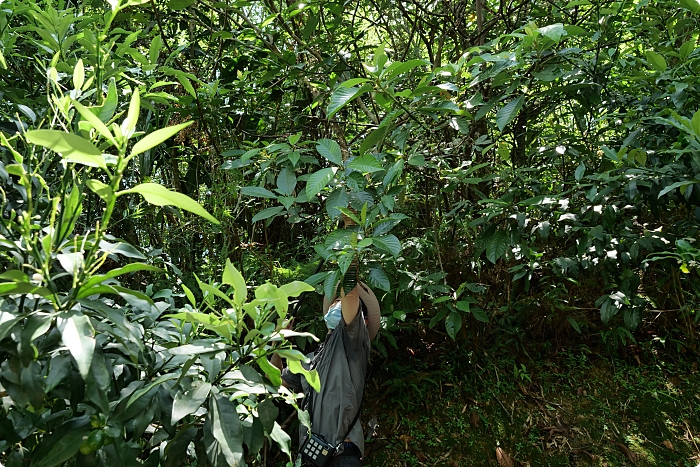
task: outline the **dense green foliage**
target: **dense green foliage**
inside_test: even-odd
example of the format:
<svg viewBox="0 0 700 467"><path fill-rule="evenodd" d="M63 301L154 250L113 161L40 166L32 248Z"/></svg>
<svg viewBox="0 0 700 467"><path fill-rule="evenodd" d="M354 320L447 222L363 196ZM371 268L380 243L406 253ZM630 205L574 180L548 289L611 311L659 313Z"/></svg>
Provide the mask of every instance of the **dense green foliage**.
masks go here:
<svg viewBox="0 0 700 467"><path fill-rule="evenodd" d="M204 0L4 0L0 5L0 178L1 197L0 266L0 460L8 465L58 466L77 455L82 463L106 465L118 455L125 464L179 465L187 455L202 466L253 463L267 438L289 454L289 439L276 421L279 398L294 406L296 400L278 387L280 374L266 361L276 351L300 372L301 352L291 350L290 336L303 347L313 335L286 331L289 300L312 288L330 293L356 257L364 278L380 293L384 325L376 346L385 358L398 333L434 328L460 345L481 349L493 343L580 336L615 348L636 340L654 318L654 335L682 350L697 340L699 277L700 173L700 3L696 1L452 1L436 2ZM301 330L320 332L316 298L308 297L307 307L294 307ZM342 213L357 220L353 229L336 228Z"/></svg>

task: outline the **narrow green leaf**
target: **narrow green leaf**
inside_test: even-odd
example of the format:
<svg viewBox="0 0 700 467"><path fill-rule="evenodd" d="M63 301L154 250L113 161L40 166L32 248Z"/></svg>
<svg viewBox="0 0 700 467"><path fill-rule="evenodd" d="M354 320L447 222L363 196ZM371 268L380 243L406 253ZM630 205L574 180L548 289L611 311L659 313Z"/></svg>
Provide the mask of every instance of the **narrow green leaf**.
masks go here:
<svg viewBox="0 0 700 467"><path fill-rule="evenodd" d="M72 312L58 317L58 327L62 337L62 342L69 350L76 362L80 373L83 379L87 379L92 361L95 345L94 331L88 317L78 312Z"/></svg>
<svg viewBox="0 0 700 467"><path fill-rule="evenodd" d="M371 81L367 78L352 78L350 79L345 81L340 84L339 87L347 87L345 88L353 87L359 84L363 84L369 81Z"/></svg>
<svg viewBox="0 0 700 467"><path fill-rule="evenodd" d="M216 287L203 282L195 274L195 277L201 290L204 293L208 293L221 299L225 301L232 306L234 306L234 302L225 294Z"/></svg>
<svg viewBox="0 0 700 467"><path fill-rule="evenodd" d="M259 212L253 217L252 222L254 223L275 216L284 210L284 206L275 206L273 207L267 208Z"/></svg>
<svg viewBox="0 0 700 467"><path fill-rule="evenodd" d="M310 176L307 182L306 189L306 193L309 200L312 200L320 191L324 189L333 178L336 172L337 168L333 167L334 168L327 168L319 170Z"/></svg>
<svg viewBox="0 0 700 467"><path fill-rule="evenodd" d="M111 120L118 105L118 98L115 78L111 78L109 83L107 95L102 106L90 108L102 122L106 123Z"/></svg>
<svg viewBox="0 0 700 467"><path fill-rule="evenodd" d="M192 292L186 285L182 284L183 292L184 290L185 294L192 305L194 307L196 307L196 300L194 295Z"/></svg>
<svg viewBox="0 0 700 467"><path fill-rule="evenodd" d="M512 121L521 109L525 101L525 96L522 95L512 100L498 111L496 117L496 122L499 129L501 131Z"/></svg>
<svg viewBox="0 0 700 467"><path fill-rule="evenodd" d="M601 319L603 324L607 324L610 320L618 311L618 307L612 301L608 296L601 305L600 309Z"/></svg>
<svg viewBox="0 0 700 467"><path fill-rule="evenodd" d="M147 135L137 142L132 149L129 158L144 152L160 144L176 134L183 129L191 125L194 121L190 121L181 124L172 126L157 130Z"/></svg>
<svg viewBox="0 0 700 467"><path fill-rule="evenodd" d="M677 188L695 184L700 182L700 180L687 180L689 181L684 181L676 182L666 187L662 190L658 194L657 198L661 198L661 197Z"/></svg>
<svg viewBox="0 0 700 467"><path fill-rule="evenodd" d="M196 92L191 82L188 77L182 74L177 74L177 78L183 87L192 97L196 98L197 96Z"/></svg>
<svg viewBox="0 0 700 467"><path fill-rule="evenodd" d="M220 222L210 214L198 203L182 193L171 191L159 184L153 183L143 183L128 190L122 191L117 193L117 197L127 193L139 193L151 204L161 206L171 205L190 212L205 218L218 225Z"/></svg>
<svg viewBox="0 0 700 467"><path fill-rule="evenodd" d="M76 109L82 117L84 119L93 126L97 132L110 142L113 146L117 146L117 143L112 134L105 124L92 112L87 108L74 99L73 104Z"/></svg>
<svg viewBox="0 0 700 467"><path fill-rule="evenodd" d="M32 130L25 134L26 138L30 143L42 146L60 154L64 160L81 164L93 167L99 167L106 170L106 164L101 151L90 142L77 135L56 130Z"/></svg>
<svg viewBox="0 0 700 467"><path fill-rule="evenodd" d="M253 186L246 186L241 188L241 192L243 195L256 197L270 199L275 199L278 197L273 192L263 187Z"/></svg>
<svg viewBox="0 0 700 467"><path fill-rule="evenodd" d="M84 83L85 74L84 67L82 59L79 59L76 64L74 68L73 77L73 81L74 89L81 90Z"/></svg>
<svg viewBox="0 0 700 467"><path fill-rule="evenodd" d="M81 288L89 288L108 280L117 277L121 275L128 274L139 271L145 271L162 272L163 270L157 267L142 263L132 263L120 268L110 270L110 271L102 275L93 275Z"/></svg>
<svg viewBox="0 0 700 467"><path fill-rule="evenodd" d="M700 110L696 111L698 112L695 112L691 121L691 125L694 133L700 140Z"/></svg>
<svg viewBox="0 0 700 467"><path fill-rule="evenodd" d="M570 324L575 331L580 334L582 334L582 332L578 323L575 319L569 316L568 315L567 319Z"/></svg>
<svg viewBox="0 0 700 467"><path fill-rule="evenodd" d="M241 306L247 299L247 289L245 280L240 272L235 267L228 258L227 258L223 274L222 283L230 285L234 288L234 302L237 306Z"/></svg>
<svg viewBox="0 0 700 467"><path fill-rule="evenodd" d="M329 139L321 139L317 141L316 149L319 153L328 160L333 163L339 166L343 164L342 155L341 149L337 142Z"/></svg>
<svg viewBox="0 0 700 467"><path fill-rule="evenodd" d="M55 467L61 465L76 455L83 442L83 437L89 434L91 428L88 426L61 426L56 428L52 434L43 438L42 442L36 447L31 460L30 467Z"/></svg>
<svg viewBox="0 0 700 467"><path fill-rule="evenodd" d="M126 118L122 121L121 130L123 136L128 140L133 135L137 123L140 110L140 92L138 87L134 87L132 92L132 96Z"/></svg>

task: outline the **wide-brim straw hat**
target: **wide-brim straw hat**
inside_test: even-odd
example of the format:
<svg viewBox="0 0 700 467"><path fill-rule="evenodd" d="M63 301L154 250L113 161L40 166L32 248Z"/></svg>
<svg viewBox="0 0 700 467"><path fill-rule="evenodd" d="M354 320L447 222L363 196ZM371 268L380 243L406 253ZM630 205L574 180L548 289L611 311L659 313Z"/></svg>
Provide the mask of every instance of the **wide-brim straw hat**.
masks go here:
<svg viewBox="0 0 700 467"><path fill-rule="evenodd" d="M380 325L381 313L378 300L370 287L363 282L358 282L360 299L364 304L367 311L367 324L370 340L374 339L374 338L378 332ZM323 315L325 315L331 305L337 300L337 295L330 298L324 295L323 310Z"/></svg>

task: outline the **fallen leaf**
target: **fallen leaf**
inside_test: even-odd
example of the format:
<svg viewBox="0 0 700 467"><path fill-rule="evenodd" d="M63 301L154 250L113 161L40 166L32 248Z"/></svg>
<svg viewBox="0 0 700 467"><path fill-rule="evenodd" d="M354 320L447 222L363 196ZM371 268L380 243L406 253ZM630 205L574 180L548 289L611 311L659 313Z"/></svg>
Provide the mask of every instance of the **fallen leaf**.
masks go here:
<svg viewBox="0 0 700 467"><path fill-rule="evenodd" d="M475 429L479 427L480 418L478 413L474 411L472 411L470 415L470 424L473 429Z"/></svg>
<svg viewBox="0 0 700 467"><path fill-rule="evenodd" d="M497 460L500 466L503 467L514 467L514 463L510 456L500 447L496 447L496 454Z"/></svg>
<svg viewBox="0 0 700 467"><path fill-rule="evenodd" d="M623 452L630 462L635 463L636 463L636 454L630 450L627 446L622 443L618 442L612 442Z"/></svg>
<svg viewBox="0 0 700 467"><path fill-rule="evenodd" d="M564 436L568 437L570 433L570 427L557 413L555 421L555 426L559 432L561 432Z"/></svg>
<svg viewBox="0 0 700 467"><path fill-rule="evenodd" d="M667 448L670 450L674 450L674 448L673 443L668 440L664 440L662 444Z"/></svg>

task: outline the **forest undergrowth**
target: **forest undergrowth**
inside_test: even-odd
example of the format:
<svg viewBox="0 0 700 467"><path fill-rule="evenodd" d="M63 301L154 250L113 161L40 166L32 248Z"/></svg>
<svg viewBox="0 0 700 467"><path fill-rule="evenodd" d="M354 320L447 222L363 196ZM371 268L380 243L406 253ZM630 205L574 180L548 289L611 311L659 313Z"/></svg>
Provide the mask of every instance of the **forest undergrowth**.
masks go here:
<svg viewBox="0 0 700 467"><path fill-rule="evenodd" d="M516 347L493 341L488 349L471 350L469 344L455 344L445 335L432 331L425 333L419 331L402 334L386 360L375 354L368 379L362 420L367 440L364 465L368 467L483 466L663 466L696 467L700 462L700 377L697 352L651 335L645 340L613 351L573 340L557 343L547 342Z"/></svg>

